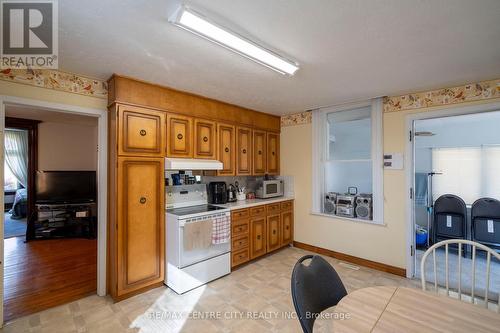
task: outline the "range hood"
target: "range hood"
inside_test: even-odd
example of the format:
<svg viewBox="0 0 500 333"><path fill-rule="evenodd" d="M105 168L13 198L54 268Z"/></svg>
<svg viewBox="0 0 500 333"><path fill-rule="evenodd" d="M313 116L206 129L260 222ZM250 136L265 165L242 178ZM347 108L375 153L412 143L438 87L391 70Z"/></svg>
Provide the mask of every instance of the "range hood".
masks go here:
<svg viewBox="0 0 500 333"><path fill-rule="evenodd" d="M175 158L165 158L165 170L223 170L223 163L217 160L199 159Z"/></svg>

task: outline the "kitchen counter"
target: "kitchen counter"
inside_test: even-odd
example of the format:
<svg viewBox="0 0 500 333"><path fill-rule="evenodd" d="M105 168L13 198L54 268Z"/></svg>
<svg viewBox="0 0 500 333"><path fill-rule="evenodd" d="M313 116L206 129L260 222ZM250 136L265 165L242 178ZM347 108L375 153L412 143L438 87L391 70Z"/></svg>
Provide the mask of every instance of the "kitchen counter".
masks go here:
<svg viewBox="0 0 500 333"><path fill-rule="evenodd" d="M290 196L280 196L282 197L278 197L266 199L250 199L239 201L233 202L229 202L225 204L218 205L214 205L221 207L228 208L232 210L247 208L262 205L274 203L291 200L294 200L294 197Z"/></svg>

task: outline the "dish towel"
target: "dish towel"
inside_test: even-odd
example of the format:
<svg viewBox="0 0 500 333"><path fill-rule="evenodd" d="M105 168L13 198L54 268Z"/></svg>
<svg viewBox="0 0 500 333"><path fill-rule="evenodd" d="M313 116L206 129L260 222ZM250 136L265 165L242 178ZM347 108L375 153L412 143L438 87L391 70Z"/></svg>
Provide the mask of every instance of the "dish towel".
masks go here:
<svg viewBox="0 0 500 333"><path fill-rule="evenodd" d="M218 244L222 244L226 243L230 241L230 228L231 230L230 222L230 218L227 216L223 215L214 219L212 225L213 225L212 236L212 244L216 245Z"/></svg>

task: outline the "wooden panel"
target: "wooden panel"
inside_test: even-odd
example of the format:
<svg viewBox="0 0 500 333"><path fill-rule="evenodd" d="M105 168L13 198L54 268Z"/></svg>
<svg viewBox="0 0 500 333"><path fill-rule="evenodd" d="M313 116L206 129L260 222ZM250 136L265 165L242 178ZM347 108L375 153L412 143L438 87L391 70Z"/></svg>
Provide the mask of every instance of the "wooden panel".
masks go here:
<svg viewBox="0 0 500 333"><path fill-rule="evenodd" d="M280 171L280 154L279 156L280 148L280 139L279 134L267 132L267 173L277 175Z"/></svg>
<svg viewBox="0 0 500 333"><path fill-rule="evenodd" d="M126 77L114 74L109 81L108 106L116 102L144 106L184 115L208 119L216 121L227 122L244 126L260 128L266 130L280 132L280 117L252 110L196 95Z"/></svg>
<svg viewBox="0 0 500 333"><path fill-rule="evenodd" d="M250 220L250 258L253 259L260 256L264 255L267 251L266 244L266 218L254 218Z"/></svg>
<svg viewBox="0 0 500 333"><path fill-rule="evenodd" d="M282 202L281 205L281 211L293 210L293 200L289 200L291 201Z"/></svg>
<svg viewBox="0 0 500 333"><path fill-rule="evenodd" d="M236 155L235 132L235 127L231 125L219 123L217 127L218 144L217 146L218 160L223 163L223 169L218 171L218 175L231 176L235 175L236 167Z"/></svg>
<svg viewBox="0 0 500 333"><path fill-rule="evenodd" d="M119 137L118 148L118 155L143 156L155 156L159 157L164 155L165 145L165 113L160 111L151 110L143 108L120 105L118 109L119 128L118 133Z"/></svg>
<svg viewBox="0 0 500 333"><path fill-rule="evenodd" d="M267 153L266 144L267 140L266 136L266 132L255 130L253 132L253 175L265 175L267 167L266 165L267 157L266 158Z"/></svg>
<svg viewBox="0 0 500 333"><path fill-rule="evenodd" d="M246 262L249 260L249 249L247 248L234 252L232 252L232 256L231 265L233 267L237 266Z"/></svg>
<svg viewBox="0 0 500 333"><path fill-rule="evenodd" d="M243 220L233 220L231 224L232 224L232 228L231 233L232 237L235 237L248 234L249 230L249 222L248 218Z"/></svg>
<svg viewBox="0 0 500 333"><path fill-rule="evenodd" d="M248 248L249 246L249 237L247 233L245 236L234 236L232 240L232 248L231 246L232 251L236 251L241 249Z"/></svg>
<svg viewBox="0 0 500 333"><path fill-rule="evenodd" d="M190 117L180 116L182 115L167 114L167 131L168 135L167 146L167 157L181 157L188 158L193 157L193 119Z"/></svg>
<svg viewBox="0 0 500 333"><path fill-rule="evenodd" d="M239 210L236 210L231 212L231 219L232 221L240 219L245 219L249 217L249 210L247 209L243 209Z"/></svg>
<svg viewBox="0 0 500 333"><path fill-rule="evenodd" d="M164 194L163 184L164 158L149 159L129 158L118 158L118 231L117 235L118 257L118 267L117 296L121 296L134 291L162 281L164 277Z"/></svg>
<svg viewBox="0 0 500 333"><path fill-rule="evenodd" d="M97 239L49 239L24 243L24 237L14 237L4 240L4 320L9 321L26 315L71 302L96 292L97 278Z"/></svg>
<svg viewBox="0 0 500 333"><path fill-rule="evenodd" d="M285 211L281 213L281 232L280 236L281 238L280 245L283 246L287 245L293 242L293 211Z"/></svg>
<svg viewBox="0 0 500 333"><path fill-rule="evenodd" d="M250 216L253 217L258 217L265 216L266 214L266 206L264 205L259 206L250 208Z"/></svg>
<svg viewBox="0 0 500 333"><path fill-rule="evenodd" d="M269 252L277 249L281 246L280 225L280 214L275 214L277 215L273 215L267 216L267 251Z"/></svg>
<svg viewBox="0 0 500 333"><path fill-rule="evenodd" d="M275 203L277 204L270 204L266 205L266 209L267 215L276 214L278 214L280 211L280 203Z"/></svg>
<svg viewBox="0 0 500 333"><path fill-rule="evenodd" d="M237 127L237 131L236 148L237 149L236 164L237 169L236 172L237 175L252 175L252 157L253 159L252 150L252 131L250 128L242 127Z"/></svg>
<svg viewBox="0 0 500 333"><path fill-rule="evenodd" d="M216 123L212 121L202 119L194 118L194 140L195 144L194 155L195 158L206 159L216 159Z"/></svg>

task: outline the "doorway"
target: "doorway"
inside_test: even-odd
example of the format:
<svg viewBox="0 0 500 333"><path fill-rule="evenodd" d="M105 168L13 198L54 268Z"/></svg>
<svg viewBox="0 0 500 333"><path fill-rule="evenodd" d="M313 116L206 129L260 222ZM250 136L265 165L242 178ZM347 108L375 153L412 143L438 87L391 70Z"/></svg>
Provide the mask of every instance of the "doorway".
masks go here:
<svg viewBox="0 0 500 333"><path fill-rule="evenodd" d="M487 112L466 112L462 114L443 112L423 117L413 116L409 119L412 134L410 168L411 187L413 191L413 198L411 202L411 246L414 252L411 262L411 276L420 280L420 265L423 254L428 247L442 240L451 239L466 239L484 243L474 236L472 217L472 207L477 200L484 198L500 199L500 131L500 108ZM486 257L479 251L473 268L470 248L466 247L462 261L462 290L469 293L474 283L475 290L482 294L486 279ZM455 288L458 284L458 250L450 249L449 257L450 285ZM445 252L440 250L436 252L438 271L438 284L445 285ZM500 263L492 259L490 280L500 282ZM449 209L454 210L443 220L434 213ZM491 288L491 297L495 298L500 291L497 285ZM489 243L485 245L500 251L500 244ZM476 273L476 280L471 280L471 273L474 268ZM428 273L427 280L432 282L434 277ZM426 265L426 271L432 272L432 268ZM432 265L432 259L426 263Z"/></svg>
<svg viewBox="0 0 500 333"><path fill-rule="evenodd" d="M88 256L94 264L94 269L90 277L94 282L93 292L101 296L106 295L106 217L107 207L106 203L107 191L106 176L107 162L106 156L107 148L107 110L92 109L75 106L7 96L0 96L0 135L3 146L6 110L10 108L33 108L51 115L64 118L75 116L83 116L87 118L92 118L97 127L94 134L97 139L97 143L94 151L97 161L96 173L98 197L97 202L97 239L94 239L94 256ZM7 256L9 251L18 250L27 244L42 244L46 241L38 241L25 243L24 240L11 246L4 241L3 233L4 229L4 210L0 215L0 256ZM43 245L44 250L53 253L58 253L67 257L61 258L62 262L71 265L67 258L85 256L88 252L79 245L75 249L84 249L78 253L74 253L70 251L62 251L56 247ZM0 264L0 298L3 298L8 287L5 283L4 278L8 278L6 270L6 264L3 260ZM5 320L9 320L8 314L4 317L4 306L0 306L0 326ZM26 260L31 252L24 251L25 255L22 255L15 259L21 262ZM53 281L55 287L60 280L56 279L58 275L55 271L52 278L47 278ZM32 275L31 282L25 281L21 284L22 288L27 287L35 281ZM0 175L4 178L3 161L0 166ZM29 246L36 252L35 246ZM38 297L42 299L38 294L34 298ZM37 275L36 281L40 280ZM52 160L49 155L48 160Z"/></svg>

